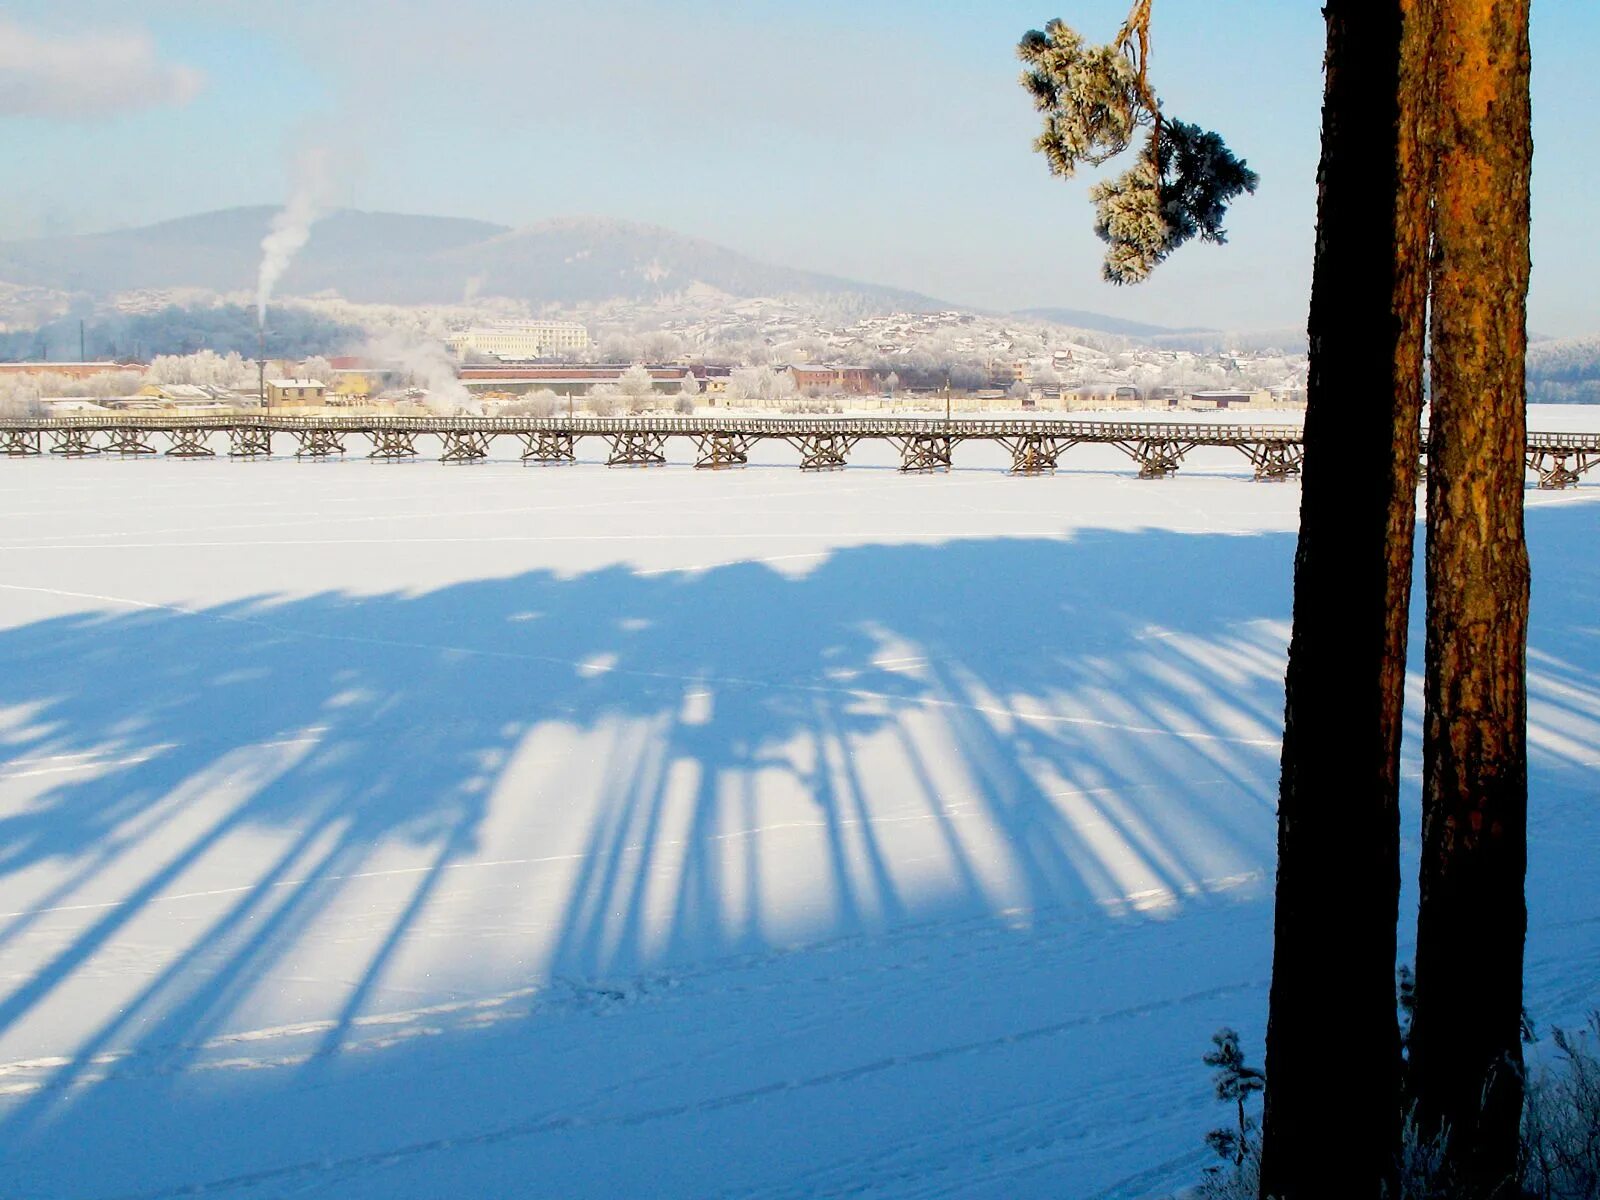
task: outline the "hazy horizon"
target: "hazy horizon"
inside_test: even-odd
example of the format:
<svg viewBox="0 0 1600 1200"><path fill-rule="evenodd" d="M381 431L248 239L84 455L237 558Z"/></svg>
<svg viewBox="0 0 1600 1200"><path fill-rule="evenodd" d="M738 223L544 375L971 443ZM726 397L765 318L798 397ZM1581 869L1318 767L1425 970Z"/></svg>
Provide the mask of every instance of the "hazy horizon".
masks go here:
<svg viewBox="0 0 1600 1200"><path fill-rule="evenodd" d="M220 208L282 202L306 150L323 155L328 205L525 225L566 216L597 216L662 226L773 263L916 292L978 309L1075 308L1156 324L1250 329L1299 326L1305 317L1313 234L1323 35L1319 6L1236 0L1204 7L1157 4L1153 72L1171 114L1218 129L1263 177L1259 193L1233 206L1228 247L1189 246L1136 289L1103 284L1086 191L1094 172L1063 185L1030 149L1037 118L1017 81L1016 38L1058 14L1093 39L1110 38L1125 14L1126 0L1084 0L1068 5L863 3L612 3L580 13L542 3L347 0L337 5L85 0L67 4L18 0L0 22L0 111L14 150L11 201L0 213L0 237L18 238L142 225ZM1530 328L1555 337L1600 329L1589 283L1600 262L1586 222L1600 179L1579 114L1591 111L1598 87L1587 62L1600 47L1600 14L1580 0L1547 0L1534 13L1535 174ZM62 81L87 72L95 86L73 88Z"/></svg>

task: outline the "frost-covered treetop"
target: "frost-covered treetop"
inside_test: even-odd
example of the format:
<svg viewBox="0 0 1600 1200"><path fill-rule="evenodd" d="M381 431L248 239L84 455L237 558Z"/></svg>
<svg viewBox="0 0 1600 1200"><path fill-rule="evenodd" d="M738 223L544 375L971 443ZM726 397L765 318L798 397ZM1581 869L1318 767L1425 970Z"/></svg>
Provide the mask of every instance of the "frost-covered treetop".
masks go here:
<svg viewBox="0 0 1600 1200"><path fill-rule="evenodd" d="M1134 165L1117 178L1096 185L1089 193L1096 210L1095 231L1108 245L1104 278L1118 284L1141 282L1176 248L1194 237L1219 244L1227 240L1222 224L1228 203L1242 192L1254 192L1259 177L1231 153L1219 135L1163 116L1160 102L1148 80L1150 0L1138 0L1113 42L1095 47L1059 19L1024 35L1017 52L1026 65L1021 81L1044 116L1044 128L1034 144L1055 175L1070 179L1080 164L1098 166L1128 149L1139 127L1150 131Z"/></svg>

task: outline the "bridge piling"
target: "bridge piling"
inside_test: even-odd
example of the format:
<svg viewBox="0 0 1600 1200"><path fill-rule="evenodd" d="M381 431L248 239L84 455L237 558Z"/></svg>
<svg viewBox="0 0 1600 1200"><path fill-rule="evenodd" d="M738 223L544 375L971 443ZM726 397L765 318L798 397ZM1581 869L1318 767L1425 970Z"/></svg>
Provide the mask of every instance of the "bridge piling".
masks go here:
<svg viewBox="0 0 1600 1200"><path fill-rule="evenodd" d="M1028 433L1016 438L999 439L1012 455L1011 475L1037 475L1056 471L1061 448L1055 438L1039 433Z"/></svg>
<svg viewBox="0 0 1600 1200"><path fill-rule="evenodd" d="M518 433L525 449L520 459L525 463L548 464L572 464L576 462L574 434L570 431L540 431Z"/></svg>
<svg viewBox="0 0 1600 1200"><path fill-rule="evenodd" d="M480 461L487 458L493 434L471 430L445 430L440 433L443 449L440 461L447 463L466 463Z"/></svg>
<svg viewBox="0 0 1600 1200"><path fill-rule="evenodd" d="M809 471L841 469L846 466L848 453L854 446L858 438L830 430L805 432L785 439L797 448L801 453L800 469Z"/></svg>
<svg viewBox="0 0 1600 1200"><path fill-rule="evenodd" d="M1302 444L1283 441L1271 441L1265 443L1241 445L1241 449L1253 464L1256 481L1273 482L1284 482L1300 474L1304 453Z"/></svg>
<svg viewBox="0 0 1600 1200"><path fill-rule="evenodd" d="M416 456L418 452L415 444L417 433L408 429L379 428L363 431L373 444L373 450L369 453L368 458L389 461Z"/></svg>
<svg viewBox="0 0 1600 1200"><path fill-rule="evenodd" d="M747 466L751 439L721 430L694 437L697 450L696 469L720 469Z"/></svg>
<svg viewBox="0 0 1600 1200"><path fill-rule="evenodd" d="M240 426L229 429L229 458L242 458L271 457L271 432L265 428L246 426Z"/></svg>
<svg viewBox="0 0 1600 1200"><path fill-rule="evenodd" d="M0 429L0 452L9 457L27 457L42 455L42 432L36 429L16 428Z"/></svg>
<svg viewBox="0 0 1600 1200"><path fill-rule="evenodd" d="M948 434L915 434L898 440L902 458L900 469L901 473L929 472L952 469L953 461L953 440Z"/></svg>
<svg viewBox="0 0 1600 1200"><path fill-rule="evenodd" d="M1559 490L1578 485L1582 475L1600 462L1600 454L1592 455L1584 450L1562 450L1538 448L1527 452L1527 465L1538 474L1538 488L1545 490Z"/></svg>
<svg viewBox="0 0 1600 1200"><path fill-rule="evenodd" d="M660 466L666 464L665 451L667 439L665 434L648 430L626 430L606 435L605 439L611 448L607 466Z"/></svg>
<svg viewBox="0 0 1600 1200"><path fill-rule="evenodd" d="M343 430L322 426L308 426L291 430L298 441L295 457L327 458L336 455L343 455L346 451L343 441Z"/></svg>
<svg viewBox="0 0 1600 1200"><path fill-rule="evenodd" d="M100 453L101 448L94 443L94 431L90 429L76 428L51 430L51 443L50 454L68 457L78 457Z"/></svg>
<svg viewBox="0 0 1600 1200"><path fill-rule="evenodd" d="M151 431L131 426L119 426L108 431L106 451L127 456L154 454L158 452L150 442L154 435Z"/></svg>
<svg viewBox="0 0 1600 1200"><path fill-rule="evenodd" d="M211 427L189 426L172 428L169 432L171 444L166 452L167 456L181 458L197 458L214 457L215 453L209 445L209 438L214 431Z"/></svg>

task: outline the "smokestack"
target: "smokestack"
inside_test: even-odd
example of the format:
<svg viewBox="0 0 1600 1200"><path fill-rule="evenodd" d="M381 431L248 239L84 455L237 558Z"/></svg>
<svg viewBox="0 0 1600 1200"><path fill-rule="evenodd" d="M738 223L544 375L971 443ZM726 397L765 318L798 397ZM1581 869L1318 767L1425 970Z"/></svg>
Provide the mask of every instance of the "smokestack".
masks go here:
<svg viewBox="0 0 1600 1200"><path fill-rule="evenodd" d="M266 365L265 350L264 305L258 314L258 398L261 409L265 412L267 405L267 400L265 388L265 371Z"/></svg>

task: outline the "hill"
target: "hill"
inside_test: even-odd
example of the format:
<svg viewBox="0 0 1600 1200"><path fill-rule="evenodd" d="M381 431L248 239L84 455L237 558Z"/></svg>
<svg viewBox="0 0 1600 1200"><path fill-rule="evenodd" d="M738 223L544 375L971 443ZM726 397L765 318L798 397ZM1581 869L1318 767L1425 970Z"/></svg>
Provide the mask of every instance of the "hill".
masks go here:
<svg viewBox="0 0 1600 1200"><path fill-rule="evenodd" d="M468 296L501 296L541 305L667 296L699 283L734 296L852 296L888 309L920 310L946 306L915 293L764 263L717 244L654 226L588 217L551 220L518 229L475 220L342 210L319 222L280 285L284 296L332 292L359 303L450 303ZM52 289L98 300L141 289L200 289L223 294L253 290L262 239L275 210L265 206L206 213L135 229L0 243L0 285Z"/></svg>

